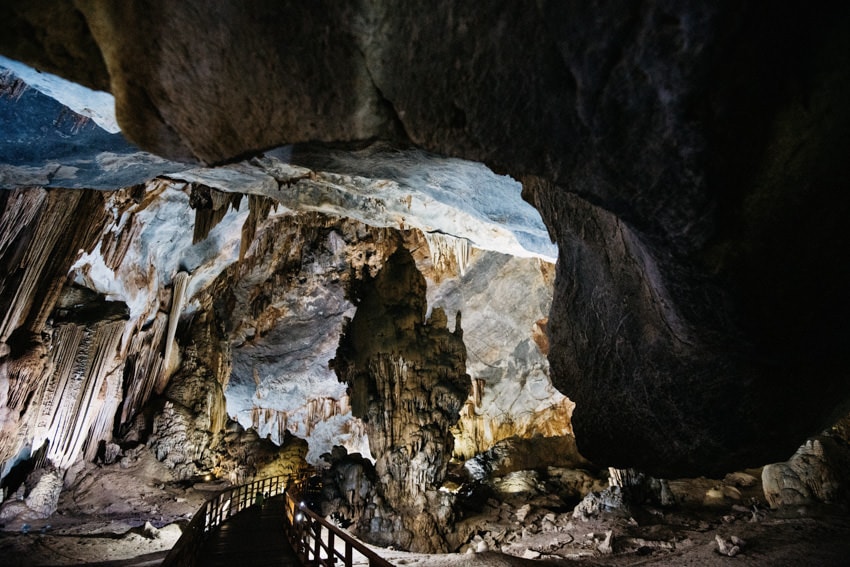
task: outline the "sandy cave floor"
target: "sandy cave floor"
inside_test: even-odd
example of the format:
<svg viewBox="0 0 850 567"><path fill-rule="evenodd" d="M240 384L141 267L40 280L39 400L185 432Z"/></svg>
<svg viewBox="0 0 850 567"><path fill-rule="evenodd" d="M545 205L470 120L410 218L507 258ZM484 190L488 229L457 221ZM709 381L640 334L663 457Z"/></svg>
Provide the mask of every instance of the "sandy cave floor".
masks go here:
<svg viewBox="0 0 850 567"><path fill-rule="evenodd" d="M744 492L750 505L721 501L709 506L693 503L719 481L694 479L676 482L676 498L689 504L666 508L642 507L636 518L607 515L583 521L547 509L549 501L545 495L514 495L497 502L491 499L481 512L462 521L473 524L480 535L469 546L482 552L433 555L379 549L379 553L394 564L416 567L567 565L618 566L692 566L761 565L774 567L795 566L850 566L850 513L832 506L771 510ZM0 532L0 563L3 567L58 565L158 565L180 535L179 524L187 521L203 501L225 486L217 483L202 483L191 486L174 481L168 470L145 451L128 468L90 466L82 482L63 492L57 512L46 520L8 522ZM728 541L733 535L745 542L734 558L718 554L717 534ZM610 553L605 542L610 531ZM526 516L520 523L516 513ZM501 547L502 551L483 549Z"/></svg>

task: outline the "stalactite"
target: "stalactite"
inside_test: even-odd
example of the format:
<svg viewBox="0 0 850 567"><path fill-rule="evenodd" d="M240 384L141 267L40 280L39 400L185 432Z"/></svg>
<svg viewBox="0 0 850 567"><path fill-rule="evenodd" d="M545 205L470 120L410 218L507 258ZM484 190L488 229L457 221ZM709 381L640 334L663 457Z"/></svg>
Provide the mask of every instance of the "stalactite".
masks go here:
<svg viewBox="0 0 850 567"><path fill-rule="evenodd" d="M469 240L463 238L436 232L423 232L424 237L428 245L433 265L436 270L440 272L457 273L461 276L465 275L466 270L469 264L470 246Z"/></svg>
<svg viewBox="0 0 850 567"><path fill-rule="evenodd" d="M217 432L223 430L226 426L229 417L226 410L226 403L221 391L209 389L207 393L207 406L209 409L209 417L210 421L209 428L209 432Z"/></svg>
<svg viewBox="0 0 850 567"><path fill-rule="evenodd" d="M305 422L306 434L307 436L311 435L317 424L350 411L347 396L341 400L330 397L325 397L311 398L306 401L307 414Z"/></svg>
<svg viewBox="0 0 850 567"><path fill-rule="evenodd" d="M260 417L260 407L254 406L251 410L251 419L252 423L251 427L255 430L259 431Z"/></svg>
<svg viewBox="0 0 850 567"><path fill-rule="evenodd" d="M5 266L10 267L13 262L13 252L9 250L39 213L47 196L47 192L43 189L37 188L28 188L9 191L5 191L0 194L0 203L3 213L0 217L0 256Z"/></svg>
<svg viewBox="0 0 850 567"><path fill-rule="evenodd" d="M207 238L210 232L224 217L231 206L238 211L242 196L240 193L226 193L209 187L193 184L190 197L190 204L195 210L195 221L193 235L193 245Z"/></svg>
<svg viewBox="0 0 850 567"><path fill-rule="evenodd" d="M347 395L338 400L332 397L321 397L306 399L302 408L292 411L288 411L254 405L251 411L252 427L258 431L267 431L276 435L275 439L283 441L287 430L294 434L298 433L309 437L319 423L350 412L350 406ZM301 428L302 422L304 426L302 433Z"/></svg>
<svg viewBox="0 0 850 567"><path fill-rule="evenodd" d="M47 457L60 468L68 467L82 452L86 443L93 435L98 436L105 432L93 430L99 421L103 428L105 418L107 422L107 430L111 429L110 417L114 417L115 406L106 409L110 416L103 416L101 412L107 402L107 396L111 394L113 399L117 397L118 389L117 379L114 375L111 387L107 387L107 379L115 370L117 349L124 330L124 321L119 321L98 325L92 336L86 355L87 362L82 374L75 377L79 383L77 387L73 405L70 409L64 403L52 420L46 436L51 441Z"/></svg>
<svg viewBox="0 0 850 567"><path fill-rule="evenodd" d="M120 362L118 358L118 348L124 328L124 321L98 323L93 330L71 323L60 325L54 331L49 353L43 368L43 377L28 386L26 401L10 399L10 404L20 404L23 421L19 425L16 453L26 444L37 447L48 444L46 457L60 468L65 468L82 455L92 456L99 440L109 438L120 399ZM1 453L4 460L9 457L10 444L8 439L4 439ZM23 390L13 393L17 398Z"/></svg>
<svg viewBox="0 0 850 567"><path fill-rule="evenodd" d="M142 224L133 221L132 215L127 214L128 218L121 218L114 230L106 233L101 242L100 252L105 265L113 271L117 271L124 260L131 244L138 240L140 234L143 228Z"/></svg>
<svg viewBox="0 0 850 567"><path fill-rule="evenodd" d="M174 277L173 282L172 299L169 317L164 358L164 370L155 386L156 393L160 394L165 390L168 380L180 364L179 356L179 350L176 344L175 337L180 315L182 312L186 299L186 291L189 281L189 275L185 272L179 272Z"/></svg>
<svg viewBox="0 0 850 567"><path fill-rule="evenodd" d="M93 406L93 417L81 449L87 461L94 460L101 441L111 441L115 418L121 403L121 387L120 372L108 372L102 380L100 388L96 396L96 402Z"/></svg>
<svg viewBox="0 0 850 567"><path fill-rule="evenodd" d="M78 364L78 358L86 331L85 327L74 324L67 324L59 327L54 334L54 344L51 350L51 361L47 368L52 371L41 401L42 417L39 421L39 426L46 430L50 427L56 413L61 409L61 405L72 397L71 393L66 394L75 369Z"/></svg>
<svg viewBox="0 0 850 567"><path fill-rule="evenodd" d="M48 345L47 355L43 358L27 360L16 360L9 364L9 376L10 388L6 406L18 417L12 431L7 423L0 431L0 463L13 457L26 447L38 447L43 445L50 420L63 402L60 398L64 387L73 372L85 329L74 325L66 325L54 331L55 346Z"/></svg>
<svg viewBox="0 0 850 567"><path fill-rule="evenodd" d="M50 406L55 403L53 391L50 387L50 379L53 369L56 365L55 358L48 355L42 356L41 352L30 351L24 359L4 360L0 364L0 408L5 408L5 419L0 425L0 464L12 458L28 445L33 446L30 442L33 432L38 429L39 415L42 405Z"/></svg>
<svg viewBox="0 0 850 567"><path fill-rule="evenodd" d="M22 276L0 327L0 341L5 342L13 330L23 325L40 285L43 285L43 274L56 244L63 235L62 229L68 222L68 215L73 214L76 203L80 197L80 193L72 193L68 195L67 202L61 203L55 198L50 198L55 192L43 199L35 199L25 203L39 206L39 211L31 241L18 265L7 267L10 274L19 269L23 271ZM36 216L27 211L26 216L32 221Z"/></svg>
<svg viewBox="0 0 850 567"><path fill-rule="evenodd" d="M266 197L252 194L248 196L249 210L249 214L243 226L241 238L239 260L243 261L248 250L253 243L258 225L267 218L275 201Z"/></svg>
<svg viewBox="0 0 850 567"><path fill-rule="evenodd" d="M228 210L223 208L221 209L215 209L211 210L203 209L196 210L193 237L193 244L203 241L207 237L209 233L224 217Z"/></svg>
<svg viewBox="0 0 850 567"><path fill-rule="evenodd" d="M482 402L483 393L486 381L480 378L474 378L472 381L472 393L471 397L473 401L476 408L480 407Z"/></svg>
<svg viewBox="0 0 850 567"><path fill-rule="evenodd" d="M277 431L279 440L285 439L288 428L288 414L285 412L281 412L282 415L279 416L277 423L278 423L278 427Z"/></svg>
<svg viewBox="0 0 850 567"><path fill-rule="evenodd" d="M339 408L339 414L343 415L351 412L351 404L349 395L345 393L338 402Z"/></svg>
<svg viewBox="0 0 850 567"><path fill-rule="evenodd" d="M129 424L136 413L147 401L155 386L159 382L163 367L163 358L162 351L168 318L164 313L158 313L153 322L148 329L136 332L131 339L125 364L124 393L119 424Z"/></svg>

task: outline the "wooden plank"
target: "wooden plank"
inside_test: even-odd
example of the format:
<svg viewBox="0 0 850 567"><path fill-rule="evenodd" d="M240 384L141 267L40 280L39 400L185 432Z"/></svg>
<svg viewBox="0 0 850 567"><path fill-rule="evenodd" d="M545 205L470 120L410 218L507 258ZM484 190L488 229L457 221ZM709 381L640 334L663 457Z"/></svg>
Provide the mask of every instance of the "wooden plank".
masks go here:
<svg viewBox="0 0 850 567"><path fill-rule="evenodd" d="M252 507L228 519L217 529L211 531L198 559L197 565L216 567L221 566L247 565L257 566L300 567L300 563L287 540L282 528L284 513L284 498L281 496L268 499L262 508Z"/></svg>

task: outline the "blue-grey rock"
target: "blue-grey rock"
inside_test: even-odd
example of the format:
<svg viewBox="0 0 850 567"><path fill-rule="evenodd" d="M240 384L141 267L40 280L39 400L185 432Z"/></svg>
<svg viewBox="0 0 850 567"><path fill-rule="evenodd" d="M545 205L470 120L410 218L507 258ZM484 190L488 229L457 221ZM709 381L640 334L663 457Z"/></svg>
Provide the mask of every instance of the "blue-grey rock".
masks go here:
<svg viewBox="0 0 850 567"><path fill-rule="evenodd" d="M140 150L126 140L121 133L108 133L89 117L76 113L53 98L29 86L10 70L0 67L0 188L5 189L32 186L59 188L83 188L109 190L136 185L162 174L186 169L186 165L168 160Z"/></svg>

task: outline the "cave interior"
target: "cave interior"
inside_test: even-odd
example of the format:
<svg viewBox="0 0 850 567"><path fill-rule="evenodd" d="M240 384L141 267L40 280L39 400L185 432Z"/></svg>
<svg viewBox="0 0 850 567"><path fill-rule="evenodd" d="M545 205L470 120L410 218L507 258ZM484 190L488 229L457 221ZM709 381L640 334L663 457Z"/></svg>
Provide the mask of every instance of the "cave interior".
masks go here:
<svg viewBox="0 0 850 567"><path fill-rule="evenodd" d="M99 521L116 531L177 529L214 491L265 476L322 479L315 508L371 545L425 555L498 553L523 560L600 560L651 554L658 566L711 547L698 561L744 553L755 564L839 564L848 555L850 474L850 241L844 224L850 212L850 6L768 6L758 2L487 3L291 2L49 2L13 1L0 6L0 549L24 556L33 527L59 535L97 533ZM773 545L807 517L823 534L801 539L802 549Z"/></svg>

